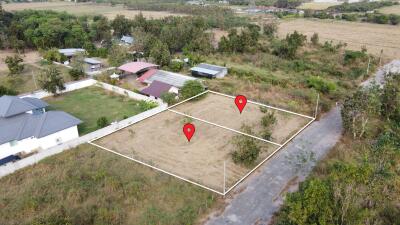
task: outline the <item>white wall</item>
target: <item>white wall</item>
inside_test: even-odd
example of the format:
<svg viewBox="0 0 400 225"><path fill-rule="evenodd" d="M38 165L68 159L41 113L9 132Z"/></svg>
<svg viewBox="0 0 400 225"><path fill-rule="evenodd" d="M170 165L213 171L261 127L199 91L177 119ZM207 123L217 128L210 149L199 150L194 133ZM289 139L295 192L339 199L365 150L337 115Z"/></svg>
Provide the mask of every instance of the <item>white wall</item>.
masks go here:
<svg viewBox="0 0 400 225"><path fill-rule="evenodd" d="M223 78L227 73L228 71L229 70L225 69L224 70L217 74L216 77L217 78Z"/></svg>
<svg viewBox="0 0 400 225"><path fill-rule="evenodd" d="M79 135L77 126L73 126L75 127L68 128L66 129L38 139L39 146L43 149L46 149L63 143L74 139L79 137Z"/></svg>
<svg viewBox="0 0 400 225"><path fill-rule="evenodd" d="M19 141L17 143L15 146L11 146L10 143L7 143L0 145L0 159L4 158L11 155L24 152L25 153L29 153L34 150L45 149L58 145L57 139L61 139L62 144L63 143L79 137L77 126L72 127L55 133L38 139L34 137L27 138Z"/></svg>

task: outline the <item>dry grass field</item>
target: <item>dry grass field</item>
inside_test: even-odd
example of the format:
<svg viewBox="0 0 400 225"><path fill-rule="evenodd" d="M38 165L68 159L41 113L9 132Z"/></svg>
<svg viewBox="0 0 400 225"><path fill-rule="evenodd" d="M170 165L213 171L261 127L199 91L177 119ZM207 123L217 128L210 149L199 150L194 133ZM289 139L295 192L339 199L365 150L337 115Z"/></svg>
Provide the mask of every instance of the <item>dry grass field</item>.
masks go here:
<svg viewBox="0 0 400 225"><path fill-rule="evenodd" d="M395 14L400 15L400 5L395 5L393 6L388 7L384 7L380 9L377 10L381 13L388 14Z"/></svg>
<svg viewBox="0 0 400 225"><path fill-rule="evenodd" d="M39 2L35 3L15 3L3 4L3 8L8 11L18 11L26 9L39 10L52 10L61 12L63 11L79 16L88 15L86 16L98 15L102 15L112 19L118 14L123 15L129 18L133 18L140 13L140 11L132 10L127 10L121 5L112 6L107 4L84 3L62 2ZM147 18L153 18L157 19L172 15L177 16L183 16L186 14L179 14L167 12L151 11L142 11L142 14Z"/></svg>
<svg viewBox="0 0 400 225"><path fill-rule="evenodd" d="M224 192L224 161L226 165L226 190L233 185L253 168L233 163L231 154L236 148L233 139L240 134L168 111L161 113L95 141L95 144L156 167L179 176L204 185L220 192ZM239 130L244 122L256 130L259 125L262 115L259 106L249 104L241 116L234 106L233 99L208 93L206 98L180 105L172 110L192 115L231 128ZM273 131L274 138L281 142L305 125L309 121L296 116L286 116L276 113L278 122ZM278 146L255 139L261 150L257 163L269 156ZM193 123L197 129L190 143L182 133L182 126L188 122Z"/></svg>
<svg viewBox="0 0 400 225"><path fill-rule="evenodd" d="M338 2L336 3L315 2L307 2L302 4L297 8L302 9L320 10L323 10L328 8L328 7L337 5L342 4Z"/></svg>
<svg viewBox="0 0 400 225"><path fill-rule="evenodd" d="M24 63L29 64L34 64L40 61L41 58L39 52L37 51L25 51L27 52L23 53L20 55L23 60ZM5 60L7 56L13 56L18 53L13 52L15 51L9 50L1 50L0 53L0 72L7 71L8 71L7 65L5 64Z"/></svg>
<svg viewBox="0 0 400 225"><path fill-rule="evenodd" d="M347 43L347 49L360 50L362 46L366 46L369 52L376 55L380 54L381 50L383 50L383 56L388 59L400 58L400 30L399 26L386 25L366 23L361 23L340 21L328 20L306 19L297 19L295 20L283 20L279 25L278 33L280 37L285 37L287 33L293 32L296 30L306 35L310 38L313 33L318 33L321 41L327 41L331 40L337 43L339 42L343 42Z"/></svg>

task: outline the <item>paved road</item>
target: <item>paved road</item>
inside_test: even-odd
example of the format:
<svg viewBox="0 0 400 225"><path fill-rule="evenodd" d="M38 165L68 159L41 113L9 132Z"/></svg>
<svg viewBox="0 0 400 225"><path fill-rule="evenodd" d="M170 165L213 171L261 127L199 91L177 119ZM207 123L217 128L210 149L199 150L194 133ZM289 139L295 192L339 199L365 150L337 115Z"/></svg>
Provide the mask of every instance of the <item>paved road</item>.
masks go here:
<svg viewBox="0 0 400 225"><path fill-rule="evenodd" d="M337 142L340 139L342 131L342 124L339 107L337 107L332 110L319 121L313 123L291 142L260 168L258 173L254 174L238 187L234 190L239 190L244 189L241 193L234 195L229 204L221 215L212 218L205 224L210 225L234 225L267 224L274 212L278 210L282 202L282 198L281 193L288 189L293 189L297 185L290 185L298 176L301 181L311 170L316 161L311 159L307 168L295 166L295 159L299 156L309 155L312 151L316 160L321 159Z"/></svg>
<svg viewBox="0 0 400 225"><path fill-rule="evenodd" d="M297 186L297 181L302 181L312 169L316 161L320 159L339 141L342 131L342 123L340 113L340 109L337 107L332 110L319 121L313 123L291 142L261 167L256 174L254 174L238 187L234 190L244 190L241 192L233 195L232 199L227 199L228 205L222 214L211 218L206 224L209 225L233 225L238 224L242 225L261 224L268 224L274 212L278 211L282 203L282 199L284 192L294 190ZM383 85L385 75L389 72L396 73L400 73L400 60L394 60L378 70L374 77L362 83L360 86L368 86L374 81L378 84ZM311 152L315 154L315 160L309 161L307 168L299 168L292 163L298 156L307 152Z"/></svg>

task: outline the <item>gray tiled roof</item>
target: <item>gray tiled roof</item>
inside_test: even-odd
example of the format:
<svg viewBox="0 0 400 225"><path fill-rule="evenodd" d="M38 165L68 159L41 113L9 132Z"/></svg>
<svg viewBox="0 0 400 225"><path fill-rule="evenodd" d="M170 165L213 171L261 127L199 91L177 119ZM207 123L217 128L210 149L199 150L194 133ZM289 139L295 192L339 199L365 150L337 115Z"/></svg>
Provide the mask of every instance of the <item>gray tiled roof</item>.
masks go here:
<svg viewBox="0 0 400 225"><path fill-rule="evenodd" d="M40 114L31 114L25 113L10 117L6 118L0 118L0 145L14 140L22 140L26 138L33 137L40 138L54 133L77 125L83 122L80 120L64 112L60 111L51 111Z"/></svg>
<svg viewBox="0 0 400 225"><path fill-rule="evenodd" d="M47 104L42 101L38 99L36 100L31 99L33 98L22 99L18 97L14 96L5 96L7 95L0 97L0 117L8 117L20 114L35 109L42 108L44 107L38 107L45 104L47 107Z"/></svg>
<svg viewBox="0 0 400 225"><path fill-rule="evenodd" d="M214 65L203 63L202 63L198 65L197 66L192 68L191 70L192 70L197 67L197 68L201 68L205 69L210 70L221 72L226 69L228 68L225 67Z"/></svg>
<svg viewBox="0 0 400 225"><path fill-rule="evenodd" d="M149 83L151 83L156 80L157 81L171 85L175 87L180 88L184 85L185 82L189 80L196 80L196 78L191 77L179 74L161 70L158 70L158 71L144 82Z"/></svg>

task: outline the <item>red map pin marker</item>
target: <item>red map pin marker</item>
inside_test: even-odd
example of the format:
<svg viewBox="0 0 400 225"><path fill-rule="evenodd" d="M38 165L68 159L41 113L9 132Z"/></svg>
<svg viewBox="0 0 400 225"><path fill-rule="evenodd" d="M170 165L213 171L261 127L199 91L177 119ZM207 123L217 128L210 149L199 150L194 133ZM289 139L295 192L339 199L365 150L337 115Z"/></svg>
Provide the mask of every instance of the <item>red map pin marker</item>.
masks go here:
<svg viewBox="0 0 400 225"><path fill-rule="evenodd" d="M236 95L235 102L235 103L238 108L240 112L241 114L242 112L245 107L247 103L247 99L246 97L242 95L238 95L237 97Z"/></svg>
<svg viewBox="0 0 400 225"><path fill-rule="evenodd" d="M187 138L189 142L190 142L190 141L193 136L195 132L195 126L192 124L190 123L188 123L184 125L183 128L183 132Z"/></svg>

